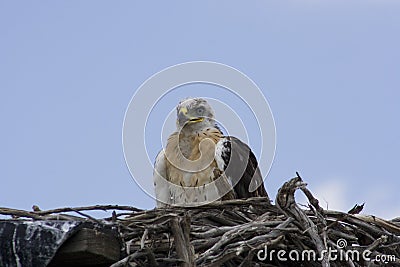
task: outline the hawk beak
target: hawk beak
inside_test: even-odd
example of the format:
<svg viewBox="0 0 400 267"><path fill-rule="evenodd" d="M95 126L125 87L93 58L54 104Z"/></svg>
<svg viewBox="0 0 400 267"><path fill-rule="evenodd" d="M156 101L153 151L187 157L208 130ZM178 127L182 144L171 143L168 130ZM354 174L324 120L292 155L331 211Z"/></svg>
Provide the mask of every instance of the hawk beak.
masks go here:
<svg viewBox="0 0 400 267"><path fill-rule="evenodd" d="M179 110L178 114L182 113L183 114L186 116L188 112L187 108L185 107L181 107Z"/></svg>
<svg viewBox="0 0 400 267"><path fill-rule="evenodd" d="M178 114L178 118L179 124L183 125L187 120L188 122L187 112L188 112L186 108L183 107L179 109Z"/></svg>
<svg viewBox="0 0 400 267"><path fill-rule="evenodd" d="M188 120L188 119L184 113L183 112L179 112L178 114L178 118L179 124L184 125L182 124Z"/></svg>
<svg viewBox="0 0 400 267"><path fill-rule="evenodd" d="M187 121L188 123L192 123L201 122L205 119L202 117L189 117L188 115L188 111L186 107L183 107L179 109L178 116L178 120L180 124Z"/></svg>

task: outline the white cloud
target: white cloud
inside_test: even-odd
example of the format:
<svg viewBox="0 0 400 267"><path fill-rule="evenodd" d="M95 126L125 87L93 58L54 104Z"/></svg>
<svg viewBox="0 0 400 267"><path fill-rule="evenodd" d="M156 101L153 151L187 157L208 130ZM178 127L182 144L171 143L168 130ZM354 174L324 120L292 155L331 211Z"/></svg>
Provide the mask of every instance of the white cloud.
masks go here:
<svg viewBox="0 0 400 267"><path fill-rule="evenodd" d="M397 187L393 186L389 186L386 184L375 183L374 186L369 186L368 189L363 192L363 195L366 200L365 214L369 214L385 219L392 219L400 216L400 208L398 204L398 199L396 189L397 191Z"/></svg>
<svg viewBox="0 0 400 267"><path fill-rule="evenodd" d="M400 208L397 203L393 198L395 189L386 187L384 188L376 187L372 189L356 193L357 197L354 197L354 188L348 188L349 185L347 184L345 179L339 179L331 177L315 187L309 185L308 188L319 201L320 206L325 209L340 211L345 212L351 209L355 203L361 204L363 202L354 202L354 198L361 199L365 202L365 207L362 213L376 216L381 218L390 220L400 216ZM305 204L309 202L304 195L299 191L296 195L296 200L298 203Z"/></svg>
<svg viewBox="0 0 400 267"><path fill-rule="evenodd" d="M327 179L327 182L323 183L318 186L313 190L313 194L320 202L321 207L330 209L331 210L346 211L350 209L351 205L350 207L346 196L347 192L346 184L343 181L335 179Z"/></svg>

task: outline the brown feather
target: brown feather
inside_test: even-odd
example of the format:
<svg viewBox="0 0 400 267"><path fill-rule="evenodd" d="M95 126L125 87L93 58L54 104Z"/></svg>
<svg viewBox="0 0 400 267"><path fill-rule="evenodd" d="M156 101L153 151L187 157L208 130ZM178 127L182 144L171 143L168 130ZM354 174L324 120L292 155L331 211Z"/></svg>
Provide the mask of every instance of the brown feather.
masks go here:
<svg viewBox="0 0 400 267"><path fill-rule="evenodd" d="M219 129L213 128L207 128L195 135L187 136L179 135L178 132L171 134L168 140L165 152L166 162L166 171L167 175L166 179L175 184L190 187L200 188L205 185L219 178L223 173L218 168L214 158L214 153L215 145L220 139L223 136ZM190 168L190 164L196 161L203 164L208 163L204 169L192 172L185 171ZM224 179L218 179L217 186L218 191L224 190L228 186L230 186L225 177L221 177ZM234 194L231 189L222 199L234 199ZM188 175L191 179L187 179Z"/></svg>

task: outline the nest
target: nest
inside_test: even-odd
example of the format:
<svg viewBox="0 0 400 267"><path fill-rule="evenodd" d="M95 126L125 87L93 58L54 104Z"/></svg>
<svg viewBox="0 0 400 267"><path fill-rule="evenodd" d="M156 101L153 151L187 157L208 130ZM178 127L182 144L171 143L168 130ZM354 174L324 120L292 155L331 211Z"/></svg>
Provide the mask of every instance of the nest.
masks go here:
<svg viewBox="0 0 400 267"><path fill-rule="evenodd" d="M218 202L198 207L172 207L149 210L141 210L133 207L108 205L76 208L67 208L48 211L37 211L14 215L41 219L56 216L60 220L60 213L73 211L78 213L80 219L93 221L99 224L111 224L117 227L123 243L123 259L113 264L112 267L121 266L383 266L400 266L400 218L389 221L372 216L360 215L363 205L355 205L348 213L323 209L307 188L301 177L298 175L286 183L279 189L274 206L267 198L256 198ZM96 219L84 213L84 210L114 209L112 217L103 219ZM301 207L295 201L294 194L296 190L303 191L309 202L308 207ZM6 214L3 208L0 214ZM114 210L123 210L118 214ZM64 215L66 220L70 216Z"/></svg>
<svg viewBox="0 0 400 267"><path fill-rule="evenodd" d="M176 207L137 212L119 220L122 236L125 242L128 256L112 266L124 266L129 263L133 266L155 266L160 265L193 266L337 266L381 266L383 260L392 265L400 264L400 220L388 221L372 216L359 215L364 205L356 205L348 212L342 212L325 210L320 207L318 201L307 188L301 178L297 176L284 184L278 192L275 206L266 198L255 198L244 200L231 200L199 207L185 208ZM301 190L309 200L309 207L301 209L295 201L294 194L297 189ZM366 250L368 255L362 255Z"/></svg>

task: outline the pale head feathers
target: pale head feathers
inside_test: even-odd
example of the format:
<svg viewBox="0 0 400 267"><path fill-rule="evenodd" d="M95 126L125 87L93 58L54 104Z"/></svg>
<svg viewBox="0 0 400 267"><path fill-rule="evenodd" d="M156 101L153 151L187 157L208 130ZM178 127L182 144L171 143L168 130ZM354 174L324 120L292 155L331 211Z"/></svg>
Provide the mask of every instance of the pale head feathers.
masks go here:
<svg viewBox="0 0 400 267"><path fill-rule="evenodd" d="M188 131L194 132L203 129L207 127L211 127L215 126L214 111L207 101L202 98L187 98L180 101L176 108L177 112L177 129L187 132Z"/></svg>

